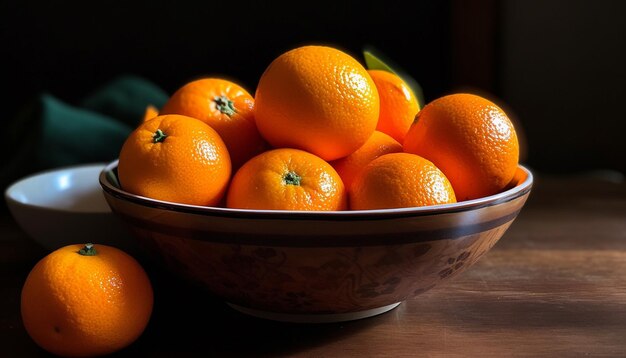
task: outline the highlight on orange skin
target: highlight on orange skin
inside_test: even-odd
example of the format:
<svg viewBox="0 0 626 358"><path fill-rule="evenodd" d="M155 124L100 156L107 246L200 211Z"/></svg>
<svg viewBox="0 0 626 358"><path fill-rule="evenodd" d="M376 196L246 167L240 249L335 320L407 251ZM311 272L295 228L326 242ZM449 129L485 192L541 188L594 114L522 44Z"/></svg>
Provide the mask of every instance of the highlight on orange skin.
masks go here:
<svg viewBox="0 0 626 358"><path fill-rule="evenodd" d="M333 48L322 46L303 46L284 53L274 60L260 78L255 97L257 126L262 135L274 148L298 148L314 154L327 161L335 160L348 155L363 145L375 130L379 112L379 98L375 85L367 71L357 60L345 53Z"/></svg>
<svg viewBox="0 0 626 358"><path fill-rule="evenodd" d="M225 191L231 174L231 162L226 146L217 132L208 125L194 118L180 115L161 115L143 123L130 134L122 147L119 158L118 175L121 187L131 193L155 199L185 204L213 206L219 202Z"/></svg>
<svg viewBox="0 0 626 358"><path fill-rule="evenodd" d="M405 152L417 154L431 161L443 171L452 184L459 201L481 198L501 192L512 179L517 169L519 158L519 145L515 129L504 111L492 102L482 97L471 94L453 94L436 99L424 107L418 114L406 137L403 145Z"/></svg>

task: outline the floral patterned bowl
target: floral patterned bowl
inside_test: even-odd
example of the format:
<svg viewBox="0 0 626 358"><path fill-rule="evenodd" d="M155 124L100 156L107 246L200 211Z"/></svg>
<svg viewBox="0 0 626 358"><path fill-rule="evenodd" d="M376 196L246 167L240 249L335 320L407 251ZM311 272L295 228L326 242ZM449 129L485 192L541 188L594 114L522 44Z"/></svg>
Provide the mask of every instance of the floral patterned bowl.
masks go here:
<svg viewBox="0 0 626 358"><path fill-rule="evenodd" d="M193 206L161 201L131 194L119 188L116 177L117 161L106 166L99 178L107 201L113 211L129 224L140 248L186 279L201 285L239 311L268 319L299 322L320 322L354 320L382 313L460 273L472 265L500 239L522 208L531 190L533 178L529 170L520 166L515 178L507 190L495 195L465 202L427 207L361 211L315 212L248 210Z"/></svg>

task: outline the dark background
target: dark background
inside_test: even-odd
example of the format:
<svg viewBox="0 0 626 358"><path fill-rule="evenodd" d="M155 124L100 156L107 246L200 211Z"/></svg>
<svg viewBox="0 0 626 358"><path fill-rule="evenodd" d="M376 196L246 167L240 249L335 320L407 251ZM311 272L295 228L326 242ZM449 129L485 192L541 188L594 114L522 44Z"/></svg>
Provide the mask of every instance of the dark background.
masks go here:
<svg viewBox="0 0 626 358"><path fill-rule="evenodd" d="M447 93L469 91L485 95L502 105L516 122L525 147L522 161L540 173L579 173L592 170L610 170L613 178L621 178L626 171L625 111L626 79L626 1L515 0L375 2L350 1L277 3L262 1L222 1L186 2L168 1L131 2L115 5L102 2L0 2L0 67L3 92L0 105L4 110L1 121L12 120L19 109L40 92L46 91L70 104L76 103L88 92L122 74L135 74L148 79L170 93L189 80L206 75L224 76L243 84L252 94L263 69L280 53L302 44L329 44L358 57L365 46L374 46L421 83L427 102Z"/></svg>

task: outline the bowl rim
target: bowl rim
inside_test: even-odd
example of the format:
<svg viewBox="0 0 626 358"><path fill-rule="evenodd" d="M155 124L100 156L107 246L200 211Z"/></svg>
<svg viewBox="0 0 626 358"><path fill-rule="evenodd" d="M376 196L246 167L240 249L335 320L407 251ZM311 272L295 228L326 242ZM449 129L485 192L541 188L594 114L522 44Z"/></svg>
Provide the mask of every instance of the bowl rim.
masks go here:
<svg viewBox="0 0 626 358"><path fill-rule="evenodd" d="M435 205L431 206L365 210L327 211L262 210L241 209L183 204L165 201L129 193L112 184L110 178L118 165L119 159L116 159L105 166L100 173L99 181L105 193L119 199L143 206L184 213L239 218L272 219L306 219L313 220L382 219L436 215L474 210L511 201L528 194L531 190L534 179L531 171L521 164L517 166L526 174L525 180L514 187L499 193L486 197L449 204Z"/></svg>

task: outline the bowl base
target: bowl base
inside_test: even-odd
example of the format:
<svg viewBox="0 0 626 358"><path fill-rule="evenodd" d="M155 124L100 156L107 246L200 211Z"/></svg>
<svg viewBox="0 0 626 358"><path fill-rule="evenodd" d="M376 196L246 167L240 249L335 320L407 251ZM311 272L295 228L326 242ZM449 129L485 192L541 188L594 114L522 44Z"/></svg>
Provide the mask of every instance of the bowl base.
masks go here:
<svg viewBox="0 0 626 358"><path fill-rule="evenodd" d="M296 323L326 323L350 321L370 317L384 313L396 308L401 302L397 302L389 305L361 311L344 313L324 314L293 314L267 311L254 309L241 306L231 303L226 303L232 308L242 313L256 317L276 321Z"/></svg>

